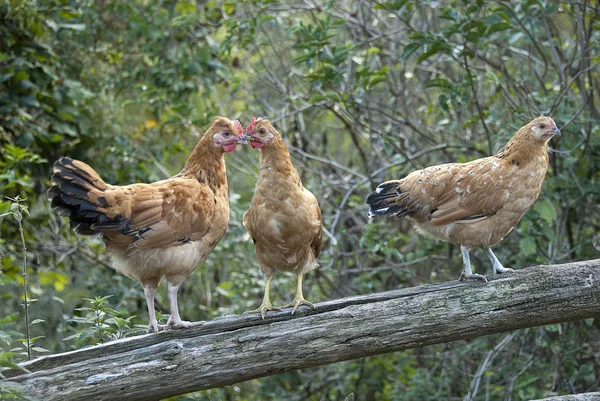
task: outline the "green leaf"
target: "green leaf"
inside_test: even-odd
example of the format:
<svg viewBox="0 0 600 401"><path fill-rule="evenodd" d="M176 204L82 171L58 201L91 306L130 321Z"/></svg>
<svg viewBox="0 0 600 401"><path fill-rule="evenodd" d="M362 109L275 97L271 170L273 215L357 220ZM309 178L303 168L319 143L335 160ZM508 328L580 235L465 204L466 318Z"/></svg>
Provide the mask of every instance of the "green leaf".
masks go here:
<svg viewBox="0 0 600 401"><path fill-rule="evenodd" d="M416 63L420 63L424 61L428 58L440 52L444 53L445 52L447 51L447 45L444 43L438 42L428 45L428 47L418 58Z"/></svg>
<svg viewBox="0 0 600 401"><path fill-rule="evenodd" d="M12 72L7 72L9 73L0 74L0 83L4 82L8 80L14 76L14 73Z"/></svg>
<svg viewBox="0 0 600 401"><path fill-rule="evenodd" d="M437 78L426 82L425 87L428 88L434 87L449 88L451 87L451 84L447 79L443 78Z"/></svg>
<svg viewBox="0 0 600 401"><path fill-rule="evenodd" d="M519 243L521 251L522 252L524 256L529 256L535 254L537 250L535 241L533 237L531 236L527 236L523 238L522 238Z"/></svg>
<svg viewBox="0 0 600 401"><path fill-rule="evenodd" d="M507 30L512 28L512 24L505 22L499 22L491 25L487 28L486 34L489 35L496 32Z"/></svg>
<svg viewBox="0 0 600 401"><path fill-rule="evenodd" d="M72 137L78 137L78 134L76 130L69 123L55 122L52 126L55 131L61 134L66 135Z"/></svg>
<svg viewBox="0 0 600 401"><path fill-rule="evenodd" d="M551 201L547 198L540 200L534 204L533 208L540 216L544 220L549 223L556 221L558 217L557 211L555 207Z"/></svg>
<svg viewBox="0 0 600 401"><path fill-rule="evenodd" d="M29 210L27 205L20 204L19 207L22 213L27 214L25 215L30 216Z"/></svg>
<svg viewBox="0 0 600 401"><path fill-rule="evenodd" d="M374 75L371 77L369 79L367 87L370 88L374 87L378 83L386 81L387 77L386 76L381 74L376 74L378 75Z"/></svg>
<svg viewBox="0 0 600 401"><path fill-rule="evenodd" d="M421 47L421 43L411 43L406 46L405 47L401 55L401 59L404 60L408 59L415 51Z"/></svg>
<svg viewBox="0 0 600 401"><path fill-rule="evenodd" d="M324 94L326 95L325 96L330 99L338 102L342 102L342 99L338 93L334 92L328 92Z"/></svg>
<svg viewBox="0 0 600 401"><path fill-rule="evenodd" d="M34 107L40 107L40 104L34 95L30 95L28 96L24 96L19 98L18 101L20 105Z"/></svg>
<svg viewBox="0 0 600 401"><path fill-rule="evenodd" d="M63 338L63 341L68 341L74 339L78 339L80 335L80 333L76 333L76 334L71 335L67 337ZM70 320L72 320L71 318Z"/></svg>
<svg viewBox="0 0 600 401"><path fill-rule="evenodd" d="M189 2L184 1L180 1L176 3L175 8L174 8L176 13L180 15L186 15L195 14L197 10L195 5Z"/></svg>
<svg viewBox="0 0 600 401"><path fill-rule="evenodd" d="M48 286L53 286L56 291L63 291L65 287L69 282L69 278L64 274L60 272L56 271L48 270L42 270L39 274L39 280L41 284Z"/></svg>
<svg viewBox="0 0 600 401"><path fill-rule="evenodd" d="M311 103L315 103L320 102L326 99L327 98L325 95L319 94L315 94L309 98L308 102Z"/></svg>
<svg viewBox="0 0 600 401"><path fill-rule="evenodd" d="M236 3L234 2L225 2L223 6L223 9L227 15L231 15L234 14L235 10L235 7Z"/></svg>
<svg viewBox="0 0 600 401"><path fill-rule="evenodd" d="M261 16L259 21L260 21L261 24L263 24L267 22L275 19L276 18L272 15L264 14L266 15Z"/></svg>
<svg viewBox="0 0 600 401"><path fill-rule="evenodd" d="M76 10L70 7L65 7L60 10L59 15L61 18L69 20L81 16L81 12L79 12Z"/></svg>

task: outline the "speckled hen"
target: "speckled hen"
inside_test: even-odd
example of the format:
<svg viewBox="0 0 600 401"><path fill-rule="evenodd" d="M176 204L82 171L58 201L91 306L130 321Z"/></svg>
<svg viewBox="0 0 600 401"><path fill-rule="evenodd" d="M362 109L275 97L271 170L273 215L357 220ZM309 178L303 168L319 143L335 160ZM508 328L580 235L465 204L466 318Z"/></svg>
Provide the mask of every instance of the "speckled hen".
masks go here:
<svg viewBox="0 0 600 401"><path fill-rule="evenodd" d="M228 188L223 153L233 151L243 135L241 123L217 116L195 147L183 168L178 174L168 179L148 184L143 183L121 186L106 184L90 166L80 161L64 157L55 162L51 185L47 193L54 207L61 214L69 217L71 228L83 235L101 234L115 269L119 272L140 282L143 286L149 313L149 332L155 332L159 330L154 307L155 292L162 278L166 277L171 314L165 328L187 328L191 323L181 320L178 309L177 292L186 277L211 253L226 231L229 220Z"/></svg>
<svg viewBox="0 0 600 401"><path fill-rule="evenodd" d="M547 142L560 133L554 121L548 117L538 117L520 129L498 153L492 156L465 163L451 163L434 166L413 172L401 180L394 180L381 183L366 201L370 208L369 217L389 214L398 217L410 217L419 232L444 241L460 245L464 264L464 277L486 280L484 276L472 273L469 254L470 249L480 247L487 248L487 253L493 265L494 273L505 273L513 270L503 267L490 248L501 242L538 198L548 166Z"/></svg>

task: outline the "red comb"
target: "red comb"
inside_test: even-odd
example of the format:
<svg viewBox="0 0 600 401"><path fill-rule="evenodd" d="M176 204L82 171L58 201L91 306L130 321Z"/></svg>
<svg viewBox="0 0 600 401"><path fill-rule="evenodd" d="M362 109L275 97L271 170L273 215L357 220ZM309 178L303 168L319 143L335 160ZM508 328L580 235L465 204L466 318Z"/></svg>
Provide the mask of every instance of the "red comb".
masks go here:
<svg viewBox="0 0 600 401"><path fill-rule="evenodd" d="M246 127L246 132L252 132L254 130L256 122L257 121L255 117L254 116L251 120L250 124Z"/></svg>
<svg viewBox="0 0 600 401"><path fill-rule="evenodd" d="M243 135L243 128L239 120L235 120L233 123L235 129L237 133L237 135Z"/></svg>

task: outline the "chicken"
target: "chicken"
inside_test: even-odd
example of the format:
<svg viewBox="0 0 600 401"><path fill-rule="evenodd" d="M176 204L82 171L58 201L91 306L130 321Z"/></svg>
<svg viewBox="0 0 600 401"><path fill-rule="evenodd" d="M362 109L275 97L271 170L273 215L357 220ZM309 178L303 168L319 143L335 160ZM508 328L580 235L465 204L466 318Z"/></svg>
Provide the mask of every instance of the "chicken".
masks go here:
<svg viewBox="0 0 600 401"><path fill-rule="evenodd" d="M149 332L155 332L159 330L154 307L155 292L164 275L168 284L168 295L171 313L168 322L160 329L176 329L191 326L190 322L182 321L178 311L177 293L184 280L212 251L223 236L228 226L229 218L228 186L223 154L234 150L244 134L240 122L217 116L196 146L181 171L171 178L149 184L141 183L124 186L106 184L91 167L80 161L64 157L55 162L51 185L48 191L49 200L58 213L70 217L70 227L80 234L89 235L100 234L112 259L112 266L119 272L140 282L143 286L149 314Z"/></svg>
<svg viewBox="0 0 600 401"><path fill-rule="evenodd" d="M288 150L281 136L267 119L253 119L245 131L252 147L260 149L260 173L250 206L243 216L243 224L253 240L257 257L262 273L266 280L263 300L260 308L246 313L260 313L263 319L267 311L293 307L292 314L302 305L313 307L312 303L305 301L302 290L303 275L318 265L317 261L322 245L322 217L316 197L304 187L296 170L292 164ZM297 278L296 296L292 302L279 308L273 308L270 299L270 286L276 270L293 271Z"/></svg>
<svg viewBox="0 0 600 401"><path fill-rule="evenodd" d="M440 240L461 245L465 273L460 278L475 278L488 282L484 276L472 273L469 252L472 248L485 247L493 266L494 273L503 273L513 271L503 266L490 249L503 240L537 199L548 167L547 143L553 137L561 134L555 123L550 117L538 117L520 129L496 155L464 163L452 163L433 166L413 172L400 180L387 181L379 185L376 190L367 197L366 202L370 206L369 217L390 214L411 219L419 232Z"/></svg>

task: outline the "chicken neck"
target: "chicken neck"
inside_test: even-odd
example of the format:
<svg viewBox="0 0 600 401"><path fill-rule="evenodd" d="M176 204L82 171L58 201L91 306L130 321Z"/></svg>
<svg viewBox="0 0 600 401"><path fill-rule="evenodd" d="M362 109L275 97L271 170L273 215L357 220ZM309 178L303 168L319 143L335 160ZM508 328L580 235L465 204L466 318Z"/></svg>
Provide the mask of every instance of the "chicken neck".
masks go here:
<svg viewBox="0 0 600 401"><path fill-rule="evenodd" d="M547 167L548 160L548 152L546 142L541 141L530 136L519 130L494 157L504 159L509 163L518 167L522 167L532 163L538 163L545 161Z"/></svg>
<svg viewBox="0 0 600 401"><path fill-rule="evenodd" d="M292 164L288 149L282 138L276 137L272 143L263 147L260 151L260 166L261 174L271 172L276 172L285 176L297 175L296 171Z"/></svg>
<svg viewBox="0 0 600 401"><path fill-rule="evenodd" d="M213 140L211 135L204 135L195 147L178 176L188 177L197 179L208 184L212 187L220 187L227 184L226 179L226 171L224 159L224 152L222 148L214 145Z"/></svg>

